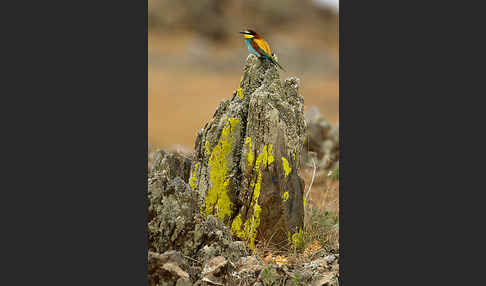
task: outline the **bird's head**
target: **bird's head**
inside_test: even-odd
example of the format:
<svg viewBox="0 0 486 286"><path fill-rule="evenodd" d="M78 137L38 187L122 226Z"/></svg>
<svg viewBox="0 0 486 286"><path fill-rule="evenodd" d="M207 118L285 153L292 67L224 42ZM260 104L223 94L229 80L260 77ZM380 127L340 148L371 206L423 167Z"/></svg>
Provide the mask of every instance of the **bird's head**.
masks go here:
<svg viewBox="0 0 486 286"><path fill-rule="evenodd" d="M246 39L258 38L260 37L254 30L250 29L247 29L241 32L238 32L244 35L242 36Z"/></svg>

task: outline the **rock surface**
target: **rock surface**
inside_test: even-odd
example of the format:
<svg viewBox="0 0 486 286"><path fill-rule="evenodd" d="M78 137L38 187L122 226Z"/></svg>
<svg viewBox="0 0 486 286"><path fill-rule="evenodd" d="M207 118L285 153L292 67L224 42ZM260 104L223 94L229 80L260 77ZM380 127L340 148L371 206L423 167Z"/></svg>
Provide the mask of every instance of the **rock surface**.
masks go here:
<svg viewBox="0 0 486 286"><path fill-rule="evenodd" d="M235 91L232 99L221 102L212 119L198 133L195 146L195 159L189 180L191 187L199 193L203 216L213 215L221 219L231 230L234 235L247 242L250 248L254 248L256 240L263 241L271 238L274 243L283 246L292 241L297 242L303 226L303 195L304 183L298 174L306 129L303 113L303 99L299 94L299 79L290 78L282 82L274 65L253 55L249 55L246 61L244 72L239 88Z"/></svg>

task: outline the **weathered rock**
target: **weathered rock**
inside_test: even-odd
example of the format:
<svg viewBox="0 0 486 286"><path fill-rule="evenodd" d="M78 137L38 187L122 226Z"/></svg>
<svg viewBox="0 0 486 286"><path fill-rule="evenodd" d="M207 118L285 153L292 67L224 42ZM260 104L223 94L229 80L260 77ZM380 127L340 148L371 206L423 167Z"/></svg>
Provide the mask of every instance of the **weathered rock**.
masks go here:
<svg viewBox="0 0 486 286"><path fill-rule="evenodd" d="M237 263L237 269L238 267L237 273L244 276L246 274L256 273L255 279L263 268L263 263L255 256L248 256L246 257L242 257Z"/></svg>
<svg viewBox="0 0 486 286"><path fill-rule="evenodd" d="M192 283L187 272L186 272L181 268L187 268L187 266L179 252L173 251L167 252L163 254L154 253L149 251L148 256L148 279L149 285L192 285Z"/></svg>
<svg viewBox="0 0 486 286"><path fill-rule="evenodd" d="M222 256L218 256L213 258L206 263L203 268L202 275L203 277L202 280L204 286L205 282L210 284L221 285L226 285L226 281L227 267L228 261Z"/></svg>
<svg viewBox="0 0 486 286"><path fill-rule="evenodd" d="M160 172L160 175L166 174L169 179L174 179L175 177L179 177L185 182L187 182L189 177L191 162L190 158L184 156L183 154L174 152L169 152L167 153L162 150L157 150L153 156L154 157L152 165L151 173Z"/></svg>
<svg viewBox="0 0 486 286"><path fill-rule="evenodd" d="M191 254L193 249L192 242L192 231L195 227L195 219L198 214L198 193L192 192L190 187L179 177L170 180L164 175L158 177L149 179L149 189L148 196L149 200L148 217L148 240L149 250L161 253L171 249L176 249L181 251L186 255Z"/></svg>
<svg viewBox="0 0 486 286"><path fill-rule="evenodd" d="M212 216L202 217L200 210L200 200L199 193L192 190L190 186L180 177L187 173L183 163L177 164L184 160L171 153L160 152L160 158L154 161L154 172L149 176L148 195L149 204L148 211L148 241L149 251L160 253L170 250L176 250L198 262L200 267L207 261L215 256L222 255L226 258L235 261L241 257L248 255L248 251L243 242L236 242L232 240L232 236L228 228L218 219ZM193 268L189 273L196 278L198 269Z"/></svg>
<svg viewBox="0 0 486 286"><path fill-rule="evenodd" d="M247 256L249 253L244 243L237 241L233 241L230 231L220 220L210 214L203 223L196 225L196 228L194 232L194 247L198 250L194 254L200 262L204 264L212 258L218 256L223 256L231 261L237 261L240 257Z"/></svg>
<svg viewBox="0 0 486 286"><path fill-rule="evenodd" d="M291 78L281 82L275 66L266 60L261 60L250 54L247 59L240 86L235 92L231 100L222 100L213 117L198 133L195 146L195 161L192 167L189 182L192 188L198 192L201 199L201 209L204 216L213 215L219 218L225 225L230 226L233 234L248 242L250 247L254 247L255 240L267 240L271 238L277 244L282 246L291 240L299 240L303 225L303 194L304 184L298 173L305 135L306 126L303 114L303 99L299 94L299 79Z"/></svg>
<svg viewBox="0 0 486 286"><path fill-rule="evenodd" d="M221 272L222 268L229 262L222 256L217 256L208 261L205 265L203 269L202 274L203 276L217 274Z"/></svg>
<svg viewBox="0 0 486 286"><path fill-rule="evenodd" d="M182 256L180 252L173 250L169 250L171 251L167 251L162 254L149 251L149 258L153 258L157 260L160 264L163 264L167 262L171 262L181 266L187 266L185 261Z"/></svg>

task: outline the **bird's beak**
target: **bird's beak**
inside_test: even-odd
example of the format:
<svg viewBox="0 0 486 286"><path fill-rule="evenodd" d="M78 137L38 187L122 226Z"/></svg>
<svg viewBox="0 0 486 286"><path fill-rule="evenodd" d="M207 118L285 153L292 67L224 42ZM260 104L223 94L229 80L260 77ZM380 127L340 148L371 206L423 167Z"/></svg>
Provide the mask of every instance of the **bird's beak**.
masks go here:
<svg viewBox="0 0 486 286"><path fill-rule="evenodd" d="M242 32L240 31L239 33L247 35L250 35L250 33L244 31Z"/></svg>

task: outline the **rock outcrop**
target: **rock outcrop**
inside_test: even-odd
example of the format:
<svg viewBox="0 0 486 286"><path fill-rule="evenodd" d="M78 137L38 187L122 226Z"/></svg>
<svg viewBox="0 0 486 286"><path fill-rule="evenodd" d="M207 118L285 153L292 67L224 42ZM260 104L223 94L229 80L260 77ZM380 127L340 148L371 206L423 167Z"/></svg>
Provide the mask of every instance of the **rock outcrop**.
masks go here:
<svg viewBox="0 0 486 286"><path fill-rule="evenodd" d="M301 239L303 223L303 196L304 184L298 173L301 164L300 160L306 135L306 126L303 113L303 99L299 94L299 78L290 78L282 82L274 65L253 55L248 55L239 88L235 91L231 100L222 100L212 119L198 133L195 146L195 160L192 165L189 184L199 195L201 212L205 217L212 215L219 218L226 226L230 227L232 234L247 242L251 249L255 246L255 241L272 241L273 245L284 246L291 242L297 242Z"/></svg>
<svg viewBox="0 0 486 286"><path fill-rule="evenodd" d="M155 158L149 179L148 186L148 243L149 285L190 285L194 281L198 280L204 265L214 257L223 256L229 260L235 262L241 257L247 256L249 252L244 242L240 241L234 241L229 229L217 218L210 215L205 217L201 214L199 204L201 200L198 192L193 191L187 182L189 174L189 169L192 163L190 159L175 153L167 153L159 151Z"/></svg>
<svg viewBox="0 0 486 286"><path fill-rule="evenodd" d="M329 253L325 249L306 251L291 263L285 258L262 260L256 253L249 250L262 240L276 250L280 247L300 244L303 236L304 210L304 182L299 176L299 170L305 161L307 150L303 148L308 133L303 113L303 99L299 94L299 79L291 78L281 82L277 71L273 65L250 54L246 61L243 77L231 100L223 100L210 121L198 132L194 153L158 151L150 155L150 168L148 182L148 285L200 285L337 285L339 267L338 260L339 254ZM323 134L332 134L321 122L312 129L312 140L320 141ZM311 149L318 153L322 146L318 144ZM333 153L325 149L321 156ZM310 120L308 124L315 124L315 120Z"/></svg>

